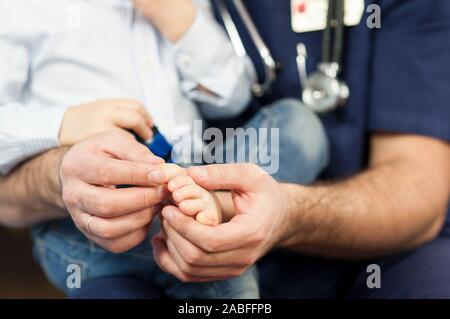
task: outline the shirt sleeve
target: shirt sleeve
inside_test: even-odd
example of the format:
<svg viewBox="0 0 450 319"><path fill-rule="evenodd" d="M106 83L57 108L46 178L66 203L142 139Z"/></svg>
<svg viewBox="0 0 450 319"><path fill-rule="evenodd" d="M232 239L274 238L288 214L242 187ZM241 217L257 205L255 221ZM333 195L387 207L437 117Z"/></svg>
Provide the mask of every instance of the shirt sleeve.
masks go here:
<svg viewBox="0 0 450 319"><path fill-rule="evenodd" d="M23 102L26 88L29 78L30 57L27 42L3 32L0 27L0 175L6 174L18 164L23 161L44 151L58 146L58 137L60 127L66 108L62 107L45 107L37 105L27 105Z"/></svg>
<svg viewBox="0 0 450 319"><path fill-rule="evenodd" d="M373 78L371 90L371 100L369 114L369 127L371 131L386 131L426 135L450 142L450 1L431 0L391 1L379 2L384 5L381 13L382 23L381 28L374 32L373 71Z"/></svg>
<svg viewBox="0 0 450 319"><path fill-rule="evenodd" d="M235 116L243 112L250 101L252 96L251 89L256 80L256 75L250 58L237 56L223 28L215 21L209 1L203 0L196 0L197 13L194 23L186 33L174 46L176 64L181 77L181 87L188 97L199 103L204 116L213 119L217 119ZM209 94L198 90L199 84L214 94Z"/></svg>

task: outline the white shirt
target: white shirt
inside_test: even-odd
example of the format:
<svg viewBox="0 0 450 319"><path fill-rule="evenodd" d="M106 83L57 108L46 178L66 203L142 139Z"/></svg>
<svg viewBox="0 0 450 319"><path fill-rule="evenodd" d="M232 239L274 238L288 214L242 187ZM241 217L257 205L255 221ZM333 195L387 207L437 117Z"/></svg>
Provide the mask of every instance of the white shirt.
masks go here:
<svg viewBox="0 0 450 319"><path fill-rule="evenodd" d="M222 118L236 115L243 111L251 98L251 87L255 78L253 69L248 59L237 56L223 30L214 19L208 0L195 0L198 12L193 24L181 40L173 44L164 39L140 13L136 12L130 0L0 0L0 173L5 174L22 161L44 151L58 146L58 136L64 113L68 107L100 99L127 98L141 100L164 135L171 136L175 129L190 127L195 119L201 119L200 113L209 118ZM213 92L216 96L207 95L195 90L200 84Z"/></svg>

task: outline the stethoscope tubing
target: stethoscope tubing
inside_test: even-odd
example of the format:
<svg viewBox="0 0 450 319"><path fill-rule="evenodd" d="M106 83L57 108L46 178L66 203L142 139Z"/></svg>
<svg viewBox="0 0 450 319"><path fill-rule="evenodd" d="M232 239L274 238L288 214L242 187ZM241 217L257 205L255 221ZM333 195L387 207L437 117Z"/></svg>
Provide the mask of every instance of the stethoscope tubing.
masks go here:
<svg viewBox="0 0 450 319"><path fill-rule="evenodd" d="M261 83L257 83L253 88L254 94L258 97L264 96L270 89L277 78L277 64L270 51L270 50L262 38L256 27L245 6L241 0L232 0L233 3L259 54L264 65L264 81ZM226 30L230 38L230 40L237 55L241 57L249 56L238 30L225 3L225 0L217 0L217 7L223 21Z"/></svg>

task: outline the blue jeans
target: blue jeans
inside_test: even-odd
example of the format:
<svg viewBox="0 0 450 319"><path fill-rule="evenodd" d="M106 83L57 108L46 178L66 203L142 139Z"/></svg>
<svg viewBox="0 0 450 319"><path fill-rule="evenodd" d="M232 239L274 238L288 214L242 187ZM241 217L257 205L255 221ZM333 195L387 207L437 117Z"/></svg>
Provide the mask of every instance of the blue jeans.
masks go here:
<svg viewBox="0 0 450 319"><path fill-rule="evenodd" d="M65 219L33 228L34 254L51 282L66 293L73 293L66 283L71 272L67 272L68 266L72 264L78 265L81 271L81 283L100 278L119 276L127 276L151 283L162 289L165 295L174 298L259 298L258 281L256 267L252 267L240 276L229 280L206 283L183 283L159 269L154 260L150 243L150 237L159 231L159 223L154 221L147 240L126 253L116 254L107 251L90 241L78 230L70 219ZM283 100L260 110L246 125L245 128L279 128L279 141L276 146L269 140L263 147L270 150L270 156L277 162L278 170L269 172L279 181L305 184L312 183L328 162L328 146L325 132L317 116L306 107L296 100ZM227 153L231 150L250 152L256 150L259 155L261 145L244 143L236 145L227 140L225 147ZM264 167L265 163L257 162Z"/></svg>

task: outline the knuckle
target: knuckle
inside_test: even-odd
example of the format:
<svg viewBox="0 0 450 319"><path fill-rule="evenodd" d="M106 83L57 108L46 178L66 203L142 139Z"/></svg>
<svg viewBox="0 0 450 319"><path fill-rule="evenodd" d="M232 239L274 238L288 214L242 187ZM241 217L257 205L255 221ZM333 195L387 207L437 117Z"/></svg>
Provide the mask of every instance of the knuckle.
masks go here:
<svg viewBox="0 0 450 319"><path fill-rule="evenodd" d="M74 175L77 171L79 163L78 164L76 160L74 160L73 155L74 149L72 149L72 152L67 153L60 165L60 172L62 176L69 176Z"/></svg>
<svg viewBox="0 0 450 319"><path fill-rule="evenodd" d="M137 156L140 158L144 158L148 157L150 153L148 148L140 144L139 145L139 149L137 151Z"/></svg>
<svg viewBox="0 0 450 319"><path fill-rule="evenodd" d="M209 238L206 242L205 247L204 247L207 252L212 253L213 253L219 250L221 245L220 241L215 238Z"/></svg>
<svg viewBox="0 0 450 319"><path fill-rule="evenodd" d="M179 266L179 270L180 268L181 272L188 276L191 276L193 271L192 267L186 263L182 263Z"/></svg>
<svg viewBox="0 0 450 319"><path fill-rule="evenodd" d="M113 141L121 141L125 139L123 133L120 132L120 131L112 130L114 131L109 131L103 134Z"/></svg>
<svg viewBox="0 0 450 319"><path fill-rule="evenodd" d="M142 208L150 206L149 203L149 199L147 195L143 192L137 192L136 195L136 199L135 199L138 206ZM142 211L139 217L141 217L138 219L141 219L146 216L145 215Z"/></svg>
<svg viewBox="0 0 450 319"><path fill-rule="evenodd" d="M105 239L110 241L114 238L114 232L112 228L107 225L103 223L98 222L95 226L94 232L95 230L95 235L100 238ZM115 243L113 243L111 242L111 247L113 247Z"/></svg>
<svg viewBox="0 0 450 319"><path fill-rule="evenodd" d="M143 107L142 103L138 100L134 99L131 99L129 102L130 107L131 107L136 110L143 108Z"/></svg>
<svg viewBox="0 0 450 319"><path fill-rule="evenodd" d="M143 216L141 220L143 225L147 225L152 222L154 214L154 209L155 208L151 207L147 209L146 209Z"/></svg>
<svg viewBox="0 0 450 319"><path fill-rule="evenodd" d="M140 168L137 164L133 163L130 168L129 172L130 180L131 180L133 184L139 184Z"/></svg>
<svg viewBox="0 0 450 319"><path fill-rule="evenodd" d="M96 177L100 183L104 184L108 184L110 181L110 173L111 173L108 166L106 165L98 165L96 168Z"/></svg>
<svg viewBox="0 0 450 319"><path fill-rule="evenodd" d="M184 223L185 224L180 225L180 233L183 237L187 236L188 232L188 225Z"/></svg>
<svg viewBox="0 0 450 319"><path fill-rule="evenodd" d="M243 257L242 260L243 265L247 267L253 265L255 262L257 257L256 254L252 253L250 253Z"/></svg>
<svg viewBox="0 0 450 319"><path fill-rule="evenodd" d="M251 175L252 176L255 178L259 178L266 175L265 171L258 165L253 163L249 164L243 164L248 166L247 168Z"/></svg>
<svg viewBox="0 0 450 319"><path fill-rule="evenodd" d="M72 189L71 187L63 187L62 196L63 202L67 205L65 206L71 207L75 206L78 201L76 194Z"/></svg>
<svg viewBox="0 0 450 319"><path fill-rule="evenodd" d="M113 243L115 244L110 244L108 248L105 247L106 249L115 254L119 254L123 253L127 251L128 250L123 247L123 246Z"/></svg>
<svg viewBox="0 0 450 319"><path fill-rule="evenodd" d="M186 253L185 260L188 265L194 265L198 264L201 260L202 259L202 255L200 251L195 249L191 249L187 254Z"/></svg>
<svg viewBox="0 0 450 319"><path fill-rule="evenodd" d="M224 169L220 169L219 167L215 166L213 168L214 173L213 176L218 176L219 179L223 180L227 180L228 178L228 170Z"/></svg>
<svg viewBox="0 0 450 319"><path fill-rule="evenodd" d="M266 234L261 230L257 230L252 237L252 240L254 244L258 244L262 243L265 239L266 238Z"/></svg>
<svg viewBox="0 0 450 319"><path fill-rule="evenodd" d="M242 275L245 271L247 269L243 268L238 268L236 269L231 271L230 274L231 277L238 277Z"/></svg>
<svg viewBox="0 0 450 319"><path fill-rule="evenodd" d="M190 283L195 281L194 278L195 278L194 275L187 273L183 272L180 268L180 273L176 276L181 282L186 283Z"/></svg>
<svg viewBox="0 0 450 319"><path fill-rule="evenodd" d="M110 239L114 238L114 232L110 227L106 226L98 226L98 237L100 237L104 239L110 240Z"/></svg>
<svg viewBox="0 0 450 319"><path fill-rule="evenodd" d="M112 214L112 210L114 206L114 202L108 201L100 197L93 195L91 195L85 198L87 198L87 204L88 210L92 210L96 212L101 216L108 216Z"/></svg>
<svg viewBox="0 0 450 319"><path fill-rule="evenodd" d="M133 126L137 127L141 125L145 124L145 122L142 116L141 116L137 113L133 113L131 114L130 115L130 124Z"/></svg>
<svg viewBox="0 0 450 319"><path fill-rule="evenodd" d="M177 277L177 279L184 283L188 283L191 282L188 277L189 276L187 276L183 274L179 274L175 277Z"/></svg>

